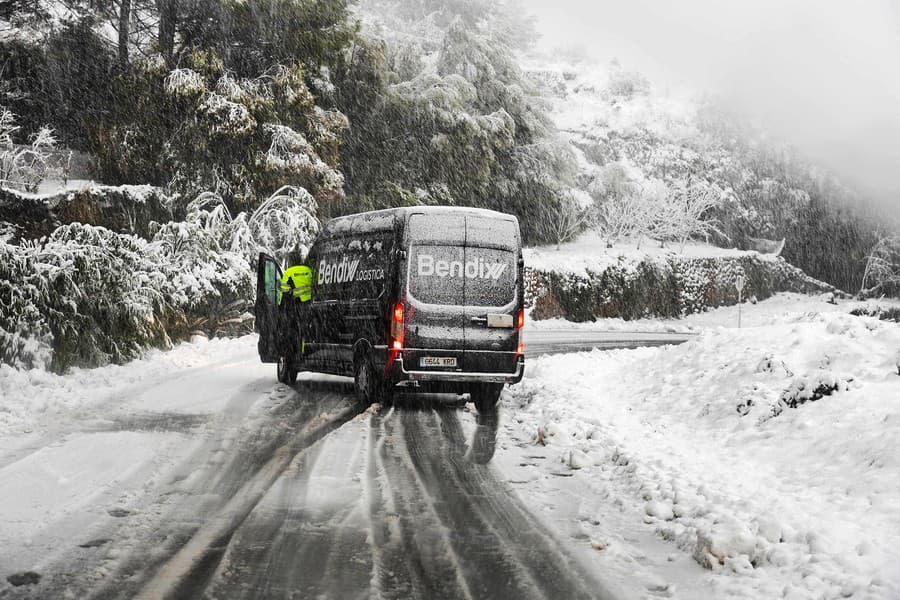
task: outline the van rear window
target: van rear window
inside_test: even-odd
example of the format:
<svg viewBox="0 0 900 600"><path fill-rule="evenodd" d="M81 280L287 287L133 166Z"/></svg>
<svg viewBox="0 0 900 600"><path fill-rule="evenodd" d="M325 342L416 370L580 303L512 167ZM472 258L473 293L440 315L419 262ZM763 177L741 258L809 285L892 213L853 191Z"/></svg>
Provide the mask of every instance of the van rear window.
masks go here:
<svg viewBox="0 0 900 600"><path fill-rule="evenodd" d="M498 218L469 215L466 219L466 246L501 248L515 250L519 247L518 228L515 222Z"/></svg>
<svg viewBox="0 0 900 600"><path fill-rule="evenodd" d="M428 244L442 244L515 250L519 249L519 236L518 227L515 221L494 217L481 216L469 214L414 214L410 216L408 230L408 240L413 246L419 243Z"/></svg>
<svg viewBox="0 0 900 600"><path fill-rule="evenodd" d="M488 248L434 245L419 245L411 248L409 264L408 291L417 300L430 304L499 307L511 302L515 299L516 254L511 251Z"/></svg>

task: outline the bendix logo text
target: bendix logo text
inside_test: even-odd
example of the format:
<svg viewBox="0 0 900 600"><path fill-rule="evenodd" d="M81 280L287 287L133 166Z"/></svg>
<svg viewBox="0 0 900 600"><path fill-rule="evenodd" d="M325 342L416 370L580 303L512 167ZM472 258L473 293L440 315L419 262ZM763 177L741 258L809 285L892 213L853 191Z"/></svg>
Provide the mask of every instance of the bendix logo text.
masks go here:
<svg viewBox="0 0 900 600"><path fill-rule="evenodd" d="M354 281L371 281L384 279L384 270L379 268L358 270L360 259L349 260L344 257L340 262L334 263L328 263L324 261L320 261L318 268L318 285L339 284Z"/></svg>
<svg viewBox="0 0 900 600"><path fill-rule="evenodd" d="M434 255L424 254L418 254L418 276L455 277L465 277L469 279L479 278L484 279L499 279L507 267L507 263L497 262L488 262L480 258L464 262L458 261L435 260Z"/></svg>

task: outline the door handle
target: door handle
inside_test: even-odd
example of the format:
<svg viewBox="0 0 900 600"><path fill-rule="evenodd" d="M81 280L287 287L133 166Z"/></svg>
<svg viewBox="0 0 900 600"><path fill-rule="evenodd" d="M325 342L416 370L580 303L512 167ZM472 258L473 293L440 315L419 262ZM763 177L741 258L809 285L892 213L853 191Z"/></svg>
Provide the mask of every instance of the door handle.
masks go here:
<svg viewBox="0 0 900 600"><path fill-rule="evenodd" d="M485 324L487 324L487 318L485 317L479 317L475 316L470 318L470 321L474 323Z"/></svg>

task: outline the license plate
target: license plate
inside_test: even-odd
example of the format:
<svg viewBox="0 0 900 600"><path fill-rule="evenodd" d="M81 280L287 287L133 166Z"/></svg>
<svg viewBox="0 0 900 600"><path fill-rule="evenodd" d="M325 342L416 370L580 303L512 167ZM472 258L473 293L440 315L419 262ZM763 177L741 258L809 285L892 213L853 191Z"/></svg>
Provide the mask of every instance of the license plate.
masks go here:
<svg viewBox="0 0 900 600"><path fill-rule="evenodd" d="M457 367L457 357L434 357L426 356L424 357L420 357L420 367Z"/></svg>

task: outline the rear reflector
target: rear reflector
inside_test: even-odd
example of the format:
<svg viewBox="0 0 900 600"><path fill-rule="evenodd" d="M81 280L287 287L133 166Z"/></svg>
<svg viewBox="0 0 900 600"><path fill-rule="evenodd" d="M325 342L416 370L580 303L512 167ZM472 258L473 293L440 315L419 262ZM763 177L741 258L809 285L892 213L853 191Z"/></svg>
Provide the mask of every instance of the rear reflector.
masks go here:
<svg viewBox="0 0 900 600"><path fill-rule="evenodd" d="M524 343L520 342L517 347L516 354L519 355L523 355L524 353Z"/></svg>

